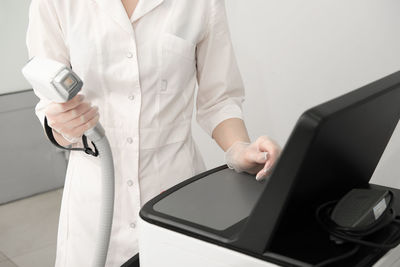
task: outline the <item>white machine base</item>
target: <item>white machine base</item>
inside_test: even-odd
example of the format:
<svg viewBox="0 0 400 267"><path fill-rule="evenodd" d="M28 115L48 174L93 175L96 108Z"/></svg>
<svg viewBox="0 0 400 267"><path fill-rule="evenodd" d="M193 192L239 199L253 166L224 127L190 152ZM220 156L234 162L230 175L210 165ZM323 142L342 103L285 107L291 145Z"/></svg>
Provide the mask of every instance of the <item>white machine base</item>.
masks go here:
<svg viewBox="0 0 400 267"><path fill-rule="evenodd" d="M139 233L140 267L231 267L274 267L279 265L277 265L228 249L191 237L148 223L140 218L139 221ZM400 267L400 245L394 249L390 251L375 264L374 267Z"/></svg>
<svg viewBox="0 0 400 267"><path fill-rule="evenodd" d="M141 219L139 221L139 231L140 267L147 267L212 267L275 267L277 265L263 261L235 251L231 250L166 229L149 223Z"/></svg>

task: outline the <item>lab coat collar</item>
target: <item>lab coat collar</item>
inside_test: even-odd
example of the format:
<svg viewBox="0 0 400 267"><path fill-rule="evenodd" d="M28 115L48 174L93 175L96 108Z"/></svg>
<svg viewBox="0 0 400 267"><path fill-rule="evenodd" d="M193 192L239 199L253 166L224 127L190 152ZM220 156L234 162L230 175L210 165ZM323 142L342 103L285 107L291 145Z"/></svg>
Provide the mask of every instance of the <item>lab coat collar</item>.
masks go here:
<svg viewBox="0 0 400 267"><path fill-rule="evenodd" d="M122 0L93 0L98 3L100 7L104 10L104 12L108 15L120 26L129 34L132 35L134 34L132 25L127 14L121 1Z"/></svg>
<svg viewBox="0 0 400 267"><path fill-rule="evenodd" d="M131 19L130 20L125 10L121 0L94 0L104 9L106 13L110 15L114 21L120 25L128 34L132 35L134 34L133 30L132 23L140 18L152 10L163 2L165 0L139 0L138 4Z"/></svg>
<svg viewBox="0 0 400 267"><path fill-rule="evenodd" d="M163 0L139 0L138 4L131 19L131 22L133 22L139 19L151 11L165 1Z"/></svg>

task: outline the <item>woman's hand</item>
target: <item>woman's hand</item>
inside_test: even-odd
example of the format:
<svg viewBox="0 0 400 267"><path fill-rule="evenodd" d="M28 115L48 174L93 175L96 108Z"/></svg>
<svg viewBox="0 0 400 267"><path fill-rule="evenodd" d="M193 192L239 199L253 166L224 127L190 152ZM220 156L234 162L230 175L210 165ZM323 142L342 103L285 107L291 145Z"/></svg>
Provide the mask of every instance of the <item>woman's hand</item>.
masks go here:
<svg viewBox="0 0 400 267"><path fill-rule="evenodd" d="M238 141L233 144L226 152L225 156L227 165L232 169L238 172L246 172L252 174L257 174L256 177L257 180L261 180L265 178L268 174L268 172L277 160L280 154L281 150L278 144L277 144L266 136L260 136L255 142L251 143L252 144Z"/></svg>
<svg viewBox="0 0 400 267"><path fill-rule="evenodd" d="M89 102L84 102L84 95L79 94L67 102L63 103L52 103L46 108L45 113L49 126L71 144L78 142L84 133L86 131L95 126L99 120L98 107L92 107Z"/></svg>

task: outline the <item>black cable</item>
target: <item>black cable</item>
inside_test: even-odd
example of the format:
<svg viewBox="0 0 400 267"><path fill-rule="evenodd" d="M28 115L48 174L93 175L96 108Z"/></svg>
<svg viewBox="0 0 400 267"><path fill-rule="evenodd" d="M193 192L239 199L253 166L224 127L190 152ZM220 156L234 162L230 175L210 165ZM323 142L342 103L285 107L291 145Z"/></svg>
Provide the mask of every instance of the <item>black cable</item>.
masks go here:
<svg viewBox="0 0 400 267"><path fill-rule="evenodd" d="M339 239L361 245L376 248L386 249L390 249L396 247L400 242L400 240L396 240L396 242L388 244L382 243L376 243L363 240L361 239L372 234L383 228L388 226L393 223L396 217L394 211L390 208L376 221L379 222L374 224L375 228L371 229L369 227L364 230L360 230L361 228L358 230L352 230L348 228L344 228L336 225L329 217L330 209L326 209L328 205L332 204L334 202L329 202L322 205L317 209L316 216L317 222L328 232L333 236ZM324 209L325 207L325 212L322 217L321 213ZM343 230L348 229L350 230Z"/></svg>
<svg viewBox="0 0 400 267"><path fill-rule="evenodd" d="M356 245L353 249L346 253L340 255L323 261L313 266L316 267L323 267L331 264L348 258L356 254L360 248L360 245Z"/></svg>
<svg viewBox="0 0 400 267"><path fill-rule="evenodd" d="M82 151L89 155L96 157L98 156L98 151L94 143L92 142L91 142L95 150L93 151L89 146L87 141L87 137L84 135L82 136L82 140L84 147L82 148L70 148L61 146L56 140L53 134L53 130L52 129L48 124L46 116L44 119L44 124L45 132L48 138L52 144L59 148L64 150L75 151Z"/></svg>
<svg viewBox="0 0 400 267"><path fill-rule="evenodd" d="M376 248L390 249L396 247L400 242L400 240L396 241L397 242L387 244L383 243L376 243L367 241L360 239L362 238L369 235L370 234L362 235L357 235L353 234L353 236L350 234L343 233L339 231L336 231L333 229L328 228L324 227L326 231L330 233L333 236L341 240L342 240L354 243L365 246ZM385 224L378 228L381 229L389 225Z"/></svg>
<svg viewBox="0 0 400 267"><path fill-rule="evenodd" d="M336 232L342 233L346 233L346 235L350 235L354 237L363 237L371 234L391 224L395 219L399 218L395 213L392 208L393 202L393 193L389 191L391 197L386 209L385 213L380 216L374 223L369 226L365 227L357 227L349 228L338 225L330 219L330 214L333 208L338 201L330 201L325 203L321 205L317 208L315 216L319 224L325 228L325 230L330 231L334 230ZM321 215L322 212L326 212L325 213Z"/></svg>
<svg viewBox="0 0 400 267"><path fill-rule="evenodd" d="M395 241L397 242L387 244L385 243L380 243L382 244L367 241L359 239L353 238L347 236L334 233L331 233L331 234L340 239L350 242L365 246L381 249L390 249L394 248L400 244L399 240Z"/></svg>
<svg viewBox="0 0 400 267"><path fill-rule="evenodd" d="M400 216L396 215L392 207L394 198L393 193L389 191L391 197L385 211L372 225L365 227L348 228L336 224L330 217L333 208L338 201L331 201L323 204L318 207L315 214L316 220L321 227L333 237L340 241L346 241L357 245L351 251L336 257L326 260L315 265L317 267L325 266L330 264L347 258L357 253L361 245L364 246L381 249L392 249L400 244L400 239L398 238L395 242L387 244L388 243L377 243L364 240L363 239L380 230L391 225L396 225L398 233L400 230Z"/></svg>
<svg viewBox="0 0 400 267"><path fill-rule="evenodd" d="M400 224L400 216L396 216L394 220L392 220L396 223Z"/></svg>
<svg viewBox="0 0 400 267"><path fill-rule="evenodd" d="M87 137L84 135L82 136L82 140L84 147L84 152L87 154L91 155L95 157L97 157L99 153L98 152L96 145L92 142L91 142L95 150L93 151L89 146L87 141Z"/></svg>
<svg viewBox="0 0 400 267"><path fill-rule="evenodd" d="M394 213L392 209L388 210L381 218L386 217L386 221L380 220L381 224L376 226L376 229L367 229L369 230L359 232L355 231L349 231L339 230L335 228L336 224L330 220L328 215L325 216L325 220L329 220L326 222L321 219L321 215L317 216L317 222L328 232L333 236L341 240L346 241L365 246L376 248L386 249L390 249L395 247L400 244L400 240L396 240L396 242L388 244L382 243L376 243L363 240L361 239L372 234L385 227L389 226L394 220Z"/></svg>

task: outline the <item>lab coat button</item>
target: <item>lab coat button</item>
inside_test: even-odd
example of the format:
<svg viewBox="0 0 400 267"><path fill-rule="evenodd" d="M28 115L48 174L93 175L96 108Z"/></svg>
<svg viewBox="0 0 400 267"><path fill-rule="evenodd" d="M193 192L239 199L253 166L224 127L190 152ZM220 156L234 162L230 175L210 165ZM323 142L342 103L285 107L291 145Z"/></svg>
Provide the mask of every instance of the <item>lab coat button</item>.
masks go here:
<svg viewBox="0 0 400 267"><path fill-rule="evenodd" d="M127 140L128 143L131 144L133 143L133 139L130 137L128 137Z"/></svg>
<svg viewBox="0 0 400 267"><path fill-rule="evenodd" d="M134 100L135 96L133 95L131 95L127 98L130 100Z"/></svg>
<svg viewBox="0 0 400 267"><path fill-rule="evenodd" d="M133 181L132 180L128 180L127 183L127 184L130 188L133 184Z"/></svg>
<svg viewBox="0 0 400 267"><path fill-rule="evenodd" d="M135 223L131 223L130 226L132 229L136 228L136 224Z"/></svg>
<svg viewBox="0 0 400 267"><path fill-rule="evenodd" d="M133 56L134 55L130 52L129 52L126 54L127 58L132 58Z"/></svg>

